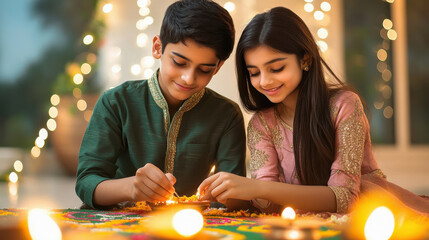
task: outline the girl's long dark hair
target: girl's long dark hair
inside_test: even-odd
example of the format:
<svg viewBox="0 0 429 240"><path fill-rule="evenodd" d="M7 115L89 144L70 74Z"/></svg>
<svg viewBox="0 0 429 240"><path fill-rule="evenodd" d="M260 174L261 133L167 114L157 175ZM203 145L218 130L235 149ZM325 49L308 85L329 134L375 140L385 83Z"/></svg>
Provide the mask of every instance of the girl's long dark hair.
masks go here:
<svg viewBox="0 0 429 240"><path fill-rule="evenodd" d="M307 54L310 58L309 63L310 67L309 71L304 71L299 87L299 91L293 125L293 140L296 170L300 183L306 185L327 185L330 176L331 166L335 158L335 131L330 112L330 98L336 91L346 87L332 71L319 54L318 48L310 31L301 18L287 8L281 7L276 7L264 13L256 15L246 27L239 40L236 52L236 64L239 90L241 101L247 110L256 111L272 107L275 105L251 85L250 78L244 58L245 51L259 46L264 45L288 54L295 54L299 61ZM337 82L330 88L325 80L324 67Z"/></svg>

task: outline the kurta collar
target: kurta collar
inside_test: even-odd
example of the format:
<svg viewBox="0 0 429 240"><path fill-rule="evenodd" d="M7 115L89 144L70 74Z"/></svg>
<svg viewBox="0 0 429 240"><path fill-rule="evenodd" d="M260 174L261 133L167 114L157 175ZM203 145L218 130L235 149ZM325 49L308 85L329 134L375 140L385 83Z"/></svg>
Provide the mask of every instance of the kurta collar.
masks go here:
<svg viewBox="0 0 429 240"><path fill-rule="evenodd" d="M176 153L176 149L177 139L182 119L184 113L190 110L197 105L205 93L205 88L194 94L189 98L185 101L173 117L171 124L170 123L170 117L168 109L168 105L163 95L159 85L158 76L159 68L152 76L148 81L151 94L153 98L156 103L163 111L165 133L167 137L167 148L165 160L164 171L165 172L173 173L174 167L174 160Z"/></svg>
<svg viewBox="0 0 429 240"><path fill-rule="evenodd" d="M160 87L159 84L158 78L159 68L152 76L150 79L148 79L150 91L152 96L154 100L161 109L163 110L165 123L165 127L166 133L168 132L168 128L170 124L170 119L167 102L164 97ZM200 91L194 94L189 98L185 101L179 109L178 112L185 112L190 110L197 105L203 96L205 92L205 88Z"/></svg>

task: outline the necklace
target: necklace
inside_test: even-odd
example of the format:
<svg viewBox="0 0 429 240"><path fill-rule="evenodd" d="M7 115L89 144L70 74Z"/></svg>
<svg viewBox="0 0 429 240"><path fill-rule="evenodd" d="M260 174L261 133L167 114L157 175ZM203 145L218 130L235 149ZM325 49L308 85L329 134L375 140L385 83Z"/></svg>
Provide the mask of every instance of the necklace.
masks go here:
<svg viewBox="0 0 429 240"><path fill-rule="evenodd" d="M293 133L293 128L290 126L284 121L283 120L280 115L277 109L277 107L275 107L275 115L277 119L282 125L288 129ZM292 151L289 150L283 147L286 150L290 152L292 152L294 147L293 146L293 142L292 145L288 139L287 139L287 135L285 136L287 140L287 145L289 146Z"/></svg>
<svg viewBox="0 0 429 240"><path fill-rule="evenodd" d="M292 127L284 121L280 114L278 109L276 108L278 108L276 105L275 110L275 114L276 116L283 126L284 126L292 132L293 132L293 127Z"/></svg>

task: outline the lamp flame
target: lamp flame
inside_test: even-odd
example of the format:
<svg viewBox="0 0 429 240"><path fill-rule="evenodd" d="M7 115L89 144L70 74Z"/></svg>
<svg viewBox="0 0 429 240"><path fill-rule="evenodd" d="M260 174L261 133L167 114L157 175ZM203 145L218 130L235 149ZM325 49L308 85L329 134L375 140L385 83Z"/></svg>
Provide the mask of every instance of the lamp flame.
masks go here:
<svg viewBox="0 0 429 240"><path fill-rule="evenodd" d="M283 211L281 215L282 218L288 220L294 220L296 216L296 214L292 207L286 207Z"/></svg>
<svg viewBox="0 0 429 240"><path fill-rule="evenodd" d="M190 237L200 232L204 224L204 220L202 215L201 214L201 213L196 210L192 209L185 209L179 211L173 216L172 221L173 228L181 235L185 237Z"/></svg>
<svg viewBox="0 0 429 240"><path fill-rule="evenodd" d="M367 240L386 240L390 238L393 233L394 229L394 216L392 212L386 207L382 206L377 208L371 213L366 222L364 230L364 235Z"/></svg>
<svg viewBox="0 0 429 240"><path fill-rule="evenodd" d="M52 218L48 216L46 210L38 209L31 209L28 214L28 226L29 230L32 240L61 240L62 236L61 231L59 227Z"/></svg>

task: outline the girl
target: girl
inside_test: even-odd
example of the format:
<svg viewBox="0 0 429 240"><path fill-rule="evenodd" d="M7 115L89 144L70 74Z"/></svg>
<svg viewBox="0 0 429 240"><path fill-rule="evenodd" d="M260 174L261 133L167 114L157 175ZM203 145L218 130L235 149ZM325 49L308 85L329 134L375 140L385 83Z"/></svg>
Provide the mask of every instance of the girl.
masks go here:
<svg viewBox="0 0 429 240"><path fill-rule="evenodd" d="M429 213L429 201L386 181L372 154L368 120L365 115L360 98L343 83L336 76L321 57L316 44L307 26L294 12L282 7L277 7L255 16L243 31L237 47L236 60L240 97L247 110L256 111L249 123L248 130L248 146L250 150L250 161L251 179L227 173L218 173L206 179L199 187L200 192L206 195L202 199L213 199L226 204L232 199L250 200L254 206L265 212L278 211L281 205L289 205L305 211L347 212L360 193L361 188L366 190L377 188L391 191L406 204L418 211ZM335 84L325 82L325 70L330 74Z"/></svg>

